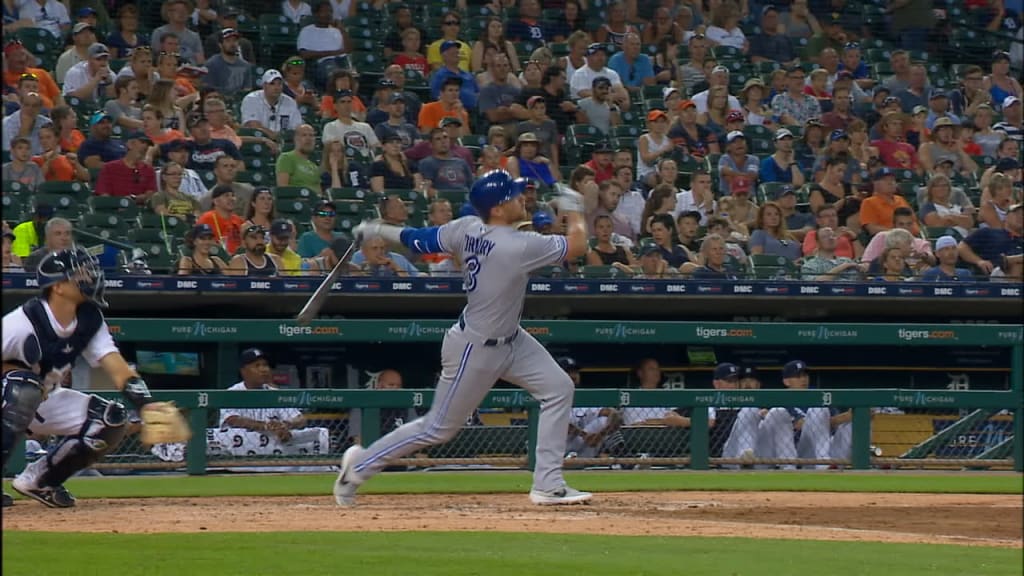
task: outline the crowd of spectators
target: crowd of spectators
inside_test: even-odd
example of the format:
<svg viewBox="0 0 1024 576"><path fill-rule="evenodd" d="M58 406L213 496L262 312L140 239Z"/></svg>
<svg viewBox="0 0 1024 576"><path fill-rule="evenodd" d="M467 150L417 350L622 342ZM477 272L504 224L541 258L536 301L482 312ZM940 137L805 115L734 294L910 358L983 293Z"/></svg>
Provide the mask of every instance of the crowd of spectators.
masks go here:
<svg viewBox="0 0 1024 576"><path fill-rule="evenodd" d="M291 0L233 5L219 1L123 2L4 0L4 236L10 235L10 269L45 243L47 219L57 217L79 230L142 244L180 274L299 275L328 271L340 254L338 239L359 219L372 215L400 225L437 225L470 212L465 193L481 173L498 168L529 181L526 229L559 234L562 221L547 197L557 182L567 182L583 194L593 241L590 255L563 265L569 273L657 277L867 280L1021 278L1022 174L1021 15L999 0L940 3L918 0L856 4L843 0L767 3L744 0L624 0L592 6L585 0L456 1L455 6ZM352 259L351 273L374 275L458 274L461 263L442 256L414 257L370 241ZM161 239L147 241L143 222L160 222Z"/></svg>

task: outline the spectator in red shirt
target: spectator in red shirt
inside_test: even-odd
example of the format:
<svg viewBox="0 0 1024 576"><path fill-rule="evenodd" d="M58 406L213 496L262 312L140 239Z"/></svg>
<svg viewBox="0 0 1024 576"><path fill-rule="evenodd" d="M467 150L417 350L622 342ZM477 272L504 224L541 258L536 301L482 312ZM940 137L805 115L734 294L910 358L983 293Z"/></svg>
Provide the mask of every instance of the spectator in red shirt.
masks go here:
<svg viewBox="0 0 1024 576"><path fill-rule="evenodd" d="M887 167L897 169L911 169L920 174L921 167L917 159L917 153L913 146L903 141L902 137L904 133L904 116L901 112L886 112L882 120L882 139L872 142L872 146L876 147L879 151L881 160Z"/></svg>
<svg viewBox="0 0 1024 576"><path fill-rule="evenodd" d="M603 142L598 144L593 152L592 159L583 164L595 172L595 181L599 184L614 177L614 168L612 162L613 149L606 143Z"/></svg>
<svg viewBox="0 0 1024 576"><path fill-rule="evenodd" d="M241 245L241 230L244 220L234 212L236 201L234 189L228 185L216 185L211 192L213 208L201 215L196 224L206 224L214 231L214 237L220 244L229 256L234 255Z"/></svg>
<svg viewBox="0 0 1024 576"><path fill-rule="evenodd" d="M153 141L141 132L133 132L124 137L127 152L123 158L105 163L100 171L95 190L96 195L105 196L129 197L141 205L146 203L157 190L156 177L153 167L145 161L149 147L153 145Z"/></svg>

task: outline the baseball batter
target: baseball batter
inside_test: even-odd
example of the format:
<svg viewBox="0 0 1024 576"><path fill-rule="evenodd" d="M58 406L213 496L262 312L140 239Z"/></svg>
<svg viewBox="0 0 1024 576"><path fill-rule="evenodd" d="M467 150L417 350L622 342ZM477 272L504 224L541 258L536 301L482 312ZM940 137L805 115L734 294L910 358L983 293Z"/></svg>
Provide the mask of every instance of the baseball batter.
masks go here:
<svg viewBox="0 0 1024 576"><path fill-rule="evenodd" d="M122 357L112 339L101 310L104 305L104 276L95 259L81 248L74 247L47 254L38 265L37 278L43 296L32 299L3 317L3 383L2 426L3 464L5 468L15 446L26 433L63 436L59 446L31 464L11 483L15 490L50 507L68 508L75 505L75 499L62 484L74 474L91 465L116 447L126 434L127 411L122 404L62 387L61 383L80 355L92 366L101 366L131 405L138 409L147 426L157 416L177 415L176 425L188 429L180 415L167 403L153 402L146 384ZM160 436L163 441L182 441L188 438L178 433ZM3 506L14 504L12 498L4 493Z"/></svg>
<svg viewBox="0 0 1024 576"><path fill-rule="evenodd" d="M457 322L445 334L441 354L442 369L431 408L425 416L397 428L368 447L352 446L345 452L334 488L335 501L342 506L354 505L357 488L391 461L452 439L499 378L524 388L541 403L531 501L540 505L581 503L591 499L591 494L568 487L561 473L574 388L573 383L544 347L518 325L530 272L580 257L588 250L581 195L562 186L558 200L561 213L567 214L567 232L565 236L515 231L515 224L527 218L524 200L525 179L514 179L502 169L486 173L473 184L468 198L479 216L466 216L441 226L418 229L388 225L378 221L361 223L354 232L362 238L380 236L393 243L401 243L418 254L447 253L462 261L467 304Z"/></svg>

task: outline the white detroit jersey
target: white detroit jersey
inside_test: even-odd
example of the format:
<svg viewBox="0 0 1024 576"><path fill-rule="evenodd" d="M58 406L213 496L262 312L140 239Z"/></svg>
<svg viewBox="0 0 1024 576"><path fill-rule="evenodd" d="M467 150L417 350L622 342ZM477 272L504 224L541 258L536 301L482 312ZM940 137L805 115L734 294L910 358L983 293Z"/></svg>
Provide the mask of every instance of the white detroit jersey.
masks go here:
<svg viewBox="0 0 1024 576"><path fill-rule="evenodd" d="M230 427L225 422L229 417L234 416L260 421L268 421L272 420L289 421L300 418L302 414L298 409L292 408L251 408L249 409L221 409L220 418L220 425L222 429ZM229 391L247 391L244 381L235 384L228 388ZM267 390L276 390L276 388L269 385L264 385L262 389Z"/></svg>
<svg viewBox="0 0 1024 576"><path fill-rule="evenodd" d="M441 226L438 230L438 242L442 251L458 257L463 263L463 276L468 301L462 313L467 327L477 333L489 337L507 337L517 333L524 300L524 296L531 272L541 267L561 264L567 254L567 243L565 237L558 235L541 235L534 232L521 232L508 227L487 225L479 217L467 216Z"/></svg>
<svg viewBox="0 0 1024 576"><path fill-rule="evenodd" d="M46 353L47 343L42 341L40 336L35 333L35 328L25 313L23 307L19 307L3 316L3 362L16 362L30 366L34 363L24 356L29 347L41 348ZM111 336L107 324L103 321L96 333L89 341L81 356L93 367L97 367L101 359L107 355L119 351ZM65 364L52 367L47 374L42 374L44 389L48 392L60 386L64 378L72 370L74 358ZM60 325L54 316L48 303L43 300L42 304L51 327L59 338L68 338L73 334L77 326L77 319L66 327Z"/></svg>

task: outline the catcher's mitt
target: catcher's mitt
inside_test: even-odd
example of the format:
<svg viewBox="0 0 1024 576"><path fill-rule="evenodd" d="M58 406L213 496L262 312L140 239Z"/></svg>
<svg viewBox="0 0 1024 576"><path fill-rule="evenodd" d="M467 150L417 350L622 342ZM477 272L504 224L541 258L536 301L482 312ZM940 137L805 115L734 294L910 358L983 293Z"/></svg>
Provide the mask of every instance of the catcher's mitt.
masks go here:
<svg viewBox="0 0 1024 576"><path fill-rule="evenodd" d="M181 443L186 442L190 439L192 432L181 413L172 402L154 402L144 405L140 412L143 423L142 429L140 434L142 443L146 446L167 443Z"/></svg>

